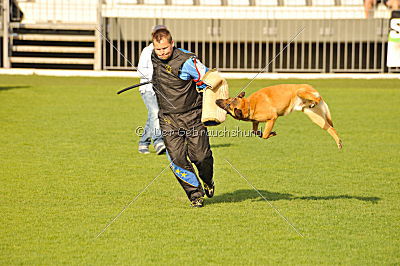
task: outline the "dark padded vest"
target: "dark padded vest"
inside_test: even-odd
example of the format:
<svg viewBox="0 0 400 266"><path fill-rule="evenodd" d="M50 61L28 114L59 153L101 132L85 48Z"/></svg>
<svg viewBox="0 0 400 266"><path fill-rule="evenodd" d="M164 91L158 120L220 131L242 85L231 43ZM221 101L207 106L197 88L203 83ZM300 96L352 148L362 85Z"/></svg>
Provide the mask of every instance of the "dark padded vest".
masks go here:
<svg viewBox="0 0 400 266"><path fill-rule="evenodd" d="M183 80L179 78L179 72L181 67L187 60L195 55L191 53L186 53L174 47L172 55L168 60L160 60L153 51L151 58L154 70L152 78L153 88L156 94L159 107L161 113L183 113L201 107L202 103L202 94L197 92L195 83L191 80Z"/></svg>

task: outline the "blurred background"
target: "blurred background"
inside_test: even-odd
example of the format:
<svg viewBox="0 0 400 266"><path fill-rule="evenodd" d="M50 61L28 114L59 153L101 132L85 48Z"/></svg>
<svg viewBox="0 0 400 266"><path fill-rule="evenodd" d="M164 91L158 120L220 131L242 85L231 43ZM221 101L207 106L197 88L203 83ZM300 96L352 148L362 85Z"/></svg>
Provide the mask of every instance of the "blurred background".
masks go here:
<svg viewBox="0 0 400 266"><path fill-rule="evenodd" d="M400 72L400 67L388 64L388 44L390 28L390 19L397 16L395 0L365 3L363 0L137 0L1 0L1 68L85 69L102 70L135 70L141 50L149 44L152 27L158 24L166 25L170 30L177 46L194 52L207 66L227 72L257 72L266 67L265 73L381 73ZM287 46L284 52L279 52Z"/></svg>

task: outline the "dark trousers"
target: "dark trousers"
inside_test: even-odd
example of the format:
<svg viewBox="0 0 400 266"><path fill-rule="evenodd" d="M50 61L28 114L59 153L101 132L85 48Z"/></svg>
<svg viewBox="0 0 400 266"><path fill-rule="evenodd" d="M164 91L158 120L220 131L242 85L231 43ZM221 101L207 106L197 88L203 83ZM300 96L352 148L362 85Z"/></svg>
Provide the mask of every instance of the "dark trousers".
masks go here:
<svg viewBox="0 0 400 266"><path fill-rule="evenodd" d="M160 127L162 131L165 144L172 162L171 169L188 196L189 200L204 196L204 190L191 163L195 165L198 171L198 175L203 182L211 186L213 175L213 159L206 128L201 122L201 109L195 109L184 113L172 114L164 114L159 112Z"/></svg>

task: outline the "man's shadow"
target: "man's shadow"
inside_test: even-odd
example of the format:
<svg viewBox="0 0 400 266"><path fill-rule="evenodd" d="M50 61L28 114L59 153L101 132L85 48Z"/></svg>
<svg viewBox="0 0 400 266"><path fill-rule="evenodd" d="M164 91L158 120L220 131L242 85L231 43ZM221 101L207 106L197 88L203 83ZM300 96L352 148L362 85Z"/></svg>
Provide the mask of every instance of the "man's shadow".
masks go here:
<svg viewBox="0 0 400 266"><path fill-rule="evenodd" d="M236 190L236 191L215 196L207 201L207 204L226 203L232 203L245 201L250 199L256 201L263 201L265 197L265 199L269 201L288 200L324 200L347 199L354 199L362 201L369 202L376 204L382 198L376 197L366 197L346 195L317 196L295 196L291 194L266 191L267 190L259 190L262 196L254 190L246 189Z"/></svg>
<svg viewBox="0 0 400 266"><path fill-rule="evenodd" d="M3 91L11 90L13 89L17 89L30 88L31 86L24 85L20 86L1 86L0 84L0 92Z"/></svg>
<svg viewBox="0 0 400 266"><path fill-rule="evenodd" d="M224 148L234 146L233 144L229 143L224 143L222 144L214 144L210 145L212 149L217 148Z"/></svg>

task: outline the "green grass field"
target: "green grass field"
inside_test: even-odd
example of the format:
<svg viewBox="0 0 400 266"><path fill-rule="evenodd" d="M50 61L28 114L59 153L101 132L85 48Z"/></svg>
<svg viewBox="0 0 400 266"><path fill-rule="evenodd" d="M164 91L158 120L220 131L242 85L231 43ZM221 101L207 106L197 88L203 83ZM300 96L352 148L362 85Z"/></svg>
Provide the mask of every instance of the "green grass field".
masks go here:
<svg viewBox="0 0 400 266"><path fill-rule="evenodd" d="M280 83L309 83L319 90L330 107L334 124L344 142L344 149L339 152L333 139L300 112L279 119L275 127L278 136L265 141L254 137L211 137L215 164L216 195L201 209L190 208L186 196L170 171L166 156L140 155L137 151L138 138L134 133L134 129L145 124L146 111L137 90L116 95L116 91L137 82L133 79L119 78L69 78L34 76L0 76L0 212L0 263L4 265L17 264L87 264L91 265L130 264L330 264L386 265L400 264L400 136L400 80L255 80L247 90L248 94L262 87ZM224 124L213 129L250 130L251 123L239 122L229 117ZM106 225L161 172L152 185L97 238ZM247 84L248 80L229 80L232 95ZM231 167L227 160L264 195L267 202ZM304 237L300 236L269 204L279 210Z"/></svg>

